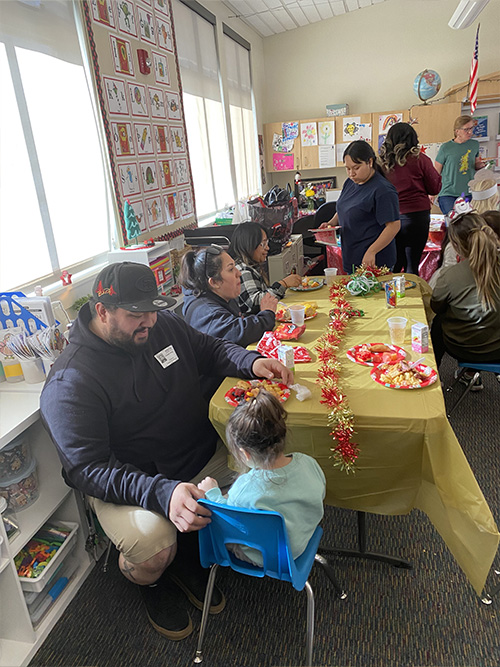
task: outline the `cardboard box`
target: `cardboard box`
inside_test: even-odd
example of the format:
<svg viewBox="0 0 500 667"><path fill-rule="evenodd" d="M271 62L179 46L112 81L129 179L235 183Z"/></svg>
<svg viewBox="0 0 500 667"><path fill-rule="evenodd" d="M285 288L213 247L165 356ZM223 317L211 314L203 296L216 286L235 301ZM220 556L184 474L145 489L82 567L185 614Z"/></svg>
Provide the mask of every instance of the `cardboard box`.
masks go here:
<svg viewBox="0 0 500 667"><path fill-rule="evenodd" d="M416 323L412 325L411 330L412 350L413 350L419 353L425 353L429 351L429 329L427 325L423 323Z"/></svg>

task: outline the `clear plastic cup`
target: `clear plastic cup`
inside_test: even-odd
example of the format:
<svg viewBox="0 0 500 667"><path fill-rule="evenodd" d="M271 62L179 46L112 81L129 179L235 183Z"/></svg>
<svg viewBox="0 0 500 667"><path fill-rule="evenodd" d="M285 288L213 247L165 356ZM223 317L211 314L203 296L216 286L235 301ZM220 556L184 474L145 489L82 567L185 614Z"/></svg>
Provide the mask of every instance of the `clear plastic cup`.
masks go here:
<svg viewBox="0 0 500 667"><path fill-rule="evenodd" d="M304 324L305 314L305 306L300 304L293 304L288 307L292 323L298 326L302 326Z"/></svg>
<svg viewBox="0 0 500 667"><path fill-rule="evenodd" d="M330 268L325 268L324 272L326 284L331 285L334 281L337 274L337 268L332 267Z"/></svg>
<svg viewBox="0 0 500 667"><path fill-rule="evenodd" d="M403 317L394 316L387 319L389 329L391 344L400 346L404 344L406 331L407 319Z"/></svg>

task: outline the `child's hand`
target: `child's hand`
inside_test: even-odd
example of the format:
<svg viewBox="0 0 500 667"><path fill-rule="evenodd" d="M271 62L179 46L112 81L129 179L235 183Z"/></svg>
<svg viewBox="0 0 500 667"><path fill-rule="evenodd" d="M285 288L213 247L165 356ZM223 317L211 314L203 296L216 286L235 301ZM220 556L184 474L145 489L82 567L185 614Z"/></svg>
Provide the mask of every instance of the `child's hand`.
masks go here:
<svg viewBox="0 0 500 667"><path fill-rule="evenodd" d="M205 492L213 488L218 488L218 484L216 480L210 477L206 477L197 485L199 489Z"/></svg>

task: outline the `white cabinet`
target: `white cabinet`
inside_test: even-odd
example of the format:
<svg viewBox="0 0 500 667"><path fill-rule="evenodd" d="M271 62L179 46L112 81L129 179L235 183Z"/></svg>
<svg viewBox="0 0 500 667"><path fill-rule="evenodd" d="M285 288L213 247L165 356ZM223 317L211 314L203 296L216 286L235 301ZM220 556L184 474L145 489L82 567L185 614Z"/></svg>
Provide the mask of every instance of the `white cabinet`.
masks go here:
<svg viewBox="0 0 500 667"><path fill-rule="evenodd" d="M12 667L27 665L59 618L94 565L94 561L85 550L87 531L86 521L77 494L64 483L61 474L61 465L54 446L39 421L39 395L43 385L30 385L23 382L17 384L1 383L0 388L0 450L24 431L28 435L33 455L36 459L40 495L36 502L15 516L21 530L9 543L2 523L0 520L0 535L4 538L0 560L0 667ZM75 522L79 524L76 547L73 553L78 561L78 566L72 578L35 629L31 621L14 564L14 557L47 520Z"/></svg>
<svg viewBox="0 0 500 667"><path fill-rule="evenodd" d="M268 257L268 267L270 284L280 280L289 275L294 271L302 276L303 269L303 240L301 235L291 235L291 244L285 247L281 253Z"/></svg>

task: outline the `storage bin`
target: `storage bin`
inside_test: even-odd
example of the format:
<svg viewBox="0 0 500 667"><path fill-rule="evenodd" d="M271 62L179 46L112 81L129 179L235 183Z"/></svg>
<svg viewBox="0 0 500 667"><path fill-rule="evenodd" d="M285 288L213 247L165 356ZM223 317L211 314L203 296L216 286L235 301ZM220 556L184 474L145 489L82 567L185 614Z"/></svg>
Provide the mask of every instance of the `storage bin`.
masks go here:
<svg viewBox="0 0 500 667"><path fill-rule="evenodd" d="M54 521L45 525L48 527L58 527L71 530L70 532L60 547L39 576L35 578L19 577L23 591L33 592L38 592L42 591L46 583L61 563L70 553L77 537L78 523L63 521ZM32 539L36 540L36 533Z"/></svg>
<svg viewBox="0 0 500 667"><path fill-rule="evenodd" d="M13 479L17 478L21 475L28 469L32 462L31 450L27 436L23 434L14 439L7 445L0 450L0 483L6 482Z"/></svg>
<svg viewBox="0 0 500 667"><path fill-rule="evenodd" d="M19 512L29 507L37 500L39 495L38 482L36 471L36 460L32 459L28 469L11 480L5 481L0 481L0 497L4 497L7 501L9 509Z"/></svg>
<svg viewBox="0 0 500 667"><path fill-rule="evenodd" d="M23 590L24 597L29 611L36 607L42 597L47 594L50 589L54 586L59 578L66 575L67 570L71 563L76 560L75 553L76 541L73 540L69 547L65 557L53 571L49 578L44 581L43 588L39 591L29 591Z"/></svg>
<svg viewBox="0 0 500 667"><path fill-rule="evenodd" d="M74 574L78 567L78 559L74 557L67 559L57 576L52 578L52 583L44 589L28 607L28 611L35 629L43 619L59 596L64 590Z"/></svg>
<svg viewBox="0 0 500 667"><path fill-rule="evenodd" d="M15 515L12 511L8 509L7 502L5 498L0 496L0 513L1 517L8 540L12 540L14 536L18 534L19 528Z"/></svg>

